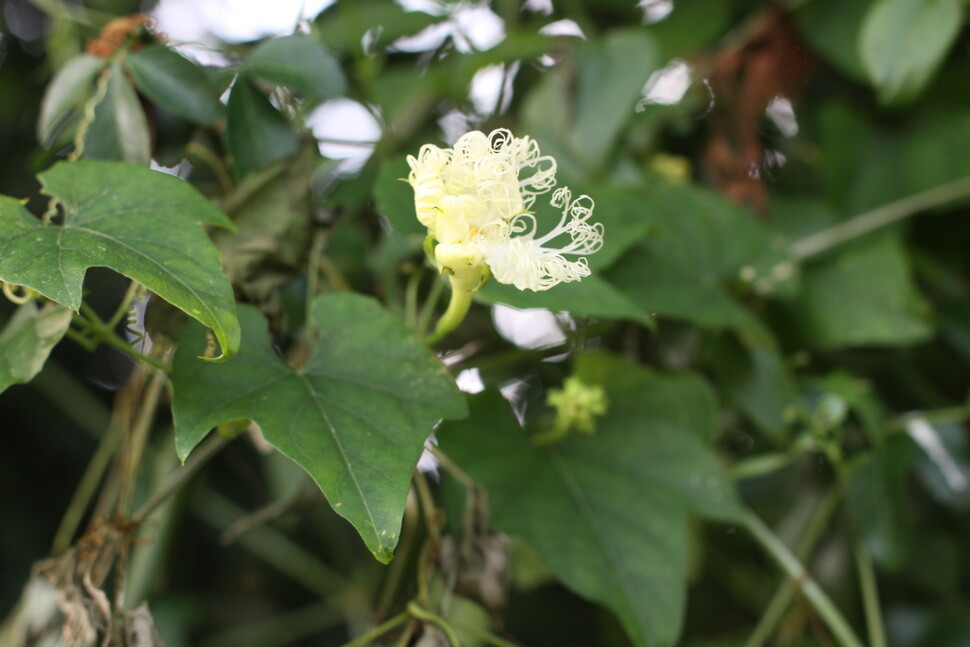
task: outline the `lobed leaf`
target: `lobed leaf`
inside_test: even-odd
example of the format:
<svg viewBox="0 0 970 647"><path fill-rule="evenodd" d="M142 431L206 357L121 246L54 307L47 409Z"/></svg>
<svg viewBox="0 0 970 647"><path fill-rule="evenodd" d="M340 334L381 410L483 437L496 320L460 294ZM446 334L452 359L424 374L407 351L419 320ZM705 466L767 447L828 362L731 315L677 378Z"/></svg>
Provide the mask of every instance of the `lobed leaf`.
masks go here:
<svg viewBox="0 0 970 647"><path fill-rule="evenodd" d="M239 328L232 289L221 268L218 252L200 225L232 226L228 218L186 183L170 175L119 162L85 160L60 163L39 176L44 192L60 205L65 216L63 225L43 224L14 199L0 195L0 280L30 287L50 299L76 310L81 305L83 280L88 267L107 266L146 286L159 296L215 331L224 359L234 354L239 346Z"/></svg>
<svg viewBox="0 0 970 647"><path fill-rule="evenodd" d="M197 327L186 327L174 359L173 406L178 454L184 459L213 426L247 417L258 423L266 440L306 470L323 491L334 510L355 527L378 561L389 562L397 543L412 472L422 452L424 442L439 419L466 416L466 403L440 362L408 329L371 299L355 294L334 294L317 298L311 310L318 337L316 347L306 364L298 369L291 368L276 353L269 338L267 323L256 309L246 306L240 308L244 342L238 356L223 364L202 364L195 359L206 342Z"/></svg>

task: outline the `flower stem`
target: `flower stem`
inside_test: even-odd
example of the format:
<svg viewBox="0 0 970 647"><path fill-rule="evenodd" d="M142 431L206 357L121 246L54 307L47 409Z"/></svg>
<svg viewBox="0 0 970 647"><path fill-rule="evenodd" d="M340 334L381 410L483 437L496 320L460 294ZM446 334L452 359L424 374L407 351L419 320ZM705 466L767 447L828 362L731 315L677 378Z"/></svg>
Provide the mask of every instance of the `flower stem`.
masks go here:
<svg viewBox="0 0 970 647"><path fill-rule="evenodd" d="M436 279L432 283L427 296L415 323L415 328L420 336L423 336L428 327L442 290L443 282Z"/></svg>
<svg viewBox="0 0 970 647"><path fill-rule="evenodd" d="M783 542L771 530L767 525L750 510L744 509L742 516L742 522L752 536L787 574L826 624L843 647L864 647L862 643L839 610Z"/></svg>
<svg viewBox="0 0 970 647"><path fill-rule="evenodd" d="M457 289L453 286L450 302L445 312L437 323L434 332L425 339L425 343L430 346L438 342L458 327L465 317L471 305L473 292L465 289Z"/></svg>

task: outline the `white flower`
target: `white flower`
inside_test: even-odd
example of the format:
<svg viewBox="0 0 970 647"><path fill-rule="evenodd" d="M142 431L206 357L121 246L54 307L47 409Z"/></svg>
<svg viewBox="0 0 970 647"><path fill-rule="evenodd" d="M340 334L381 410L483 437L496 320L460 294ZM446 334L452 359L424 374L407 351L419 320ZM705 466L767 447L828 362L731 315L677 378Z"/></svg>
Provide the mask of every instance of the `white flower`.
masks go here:
<svg viewBox="0 0 970 647"><path fill-rule="evenodd" d="M508 130L498 129L487 135L478 131L465 134L449 150L430 145L422 146L417 157L407 157L411 170L409 181L415 192L416 216L438 243L435 249L435 260L440 270L449 273L466 289L476 290L485 277L484 262L499 282L516 285L519 289L544 290L563 282L574 281L590 274L585 256L599 250L603 239L603 225L588 223L595 203L585 194L573 201L569 189L561 188L552 195L551 204L563 210L559 224L548 234L536 238L537 220L531 210L539 195L546 193L555 186L556 161L550 156L540 156L537 143L528 137L516 138Z"/></svg>

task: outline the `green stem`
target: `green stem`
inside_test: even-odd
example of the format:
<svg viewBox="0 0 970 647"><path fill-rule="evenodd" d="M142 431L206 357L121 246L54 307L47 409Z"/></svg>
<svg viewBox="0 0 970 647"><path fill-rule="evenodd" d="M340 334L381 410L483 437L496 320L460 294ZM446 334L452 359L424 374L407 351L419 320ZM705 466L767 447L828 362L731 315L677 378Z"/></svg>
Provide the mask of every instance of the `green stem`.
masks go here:
<svg viewBox="0 0 970 647"><path fill-rule="evenodd" d="M305 301L304 327L308 338L312 343L317 340L315 323L312 313L312 305L319 291L320 260L326 240L324 230L318 229L314 234L308 257L307 282Z"/></svg>
<svg viewBox="0 0 970 647"><path fill-rule="evenodd" d="M372 644L373 641L389 631L406 622L412 616L408 611L404 611L375 627L369 631L344 644L343 647L365 647Z"/></svg>
<svg viewBox="0 0 970 647"><path fill-rule="evenodd" d="M462 623L451 621L452 626L468 634L485 643L498 647L520 647L511 642L501 638L489 632L485 631L473 626Z"/></svg>
<svg viewBox="0 0 970 647"><path fill-rule="evenodd" d="M435 625L445 633L451 647L461 647L461 643L450 624L442 617L424 608L412 601L408 604L407 609L412 616L417 619Z"/></svg>
<svg viewBox="0 0 970 647"><path fill-rule="evenodd" d="M141 391L140 400L136 402L137 413L126 437L123 450L120 456L122 468L122 477L120 493L116 503L116 514L123 517L129 514L137 483L138 475L149 433L153 426L158 405L166 379L156 372L148 376L148 385ZM136 379L143 380L145 375L144 369L139 369Z"/></svg>
<svg viewBox="0 0 970 647"><path fill-rule="evenodd" d="M842 223L809 236L793 243L790 249L792 255L796 260L803 261L823 253L841 244L931 208L943 205L964 197L970 196L970 177L958 180L918 193L858 215Z"/></svg>
<svg viewBox="0 0 970 647"><path fill-rule="evenodd" d="M793 463L807 452L820 451L818 444L812 436L803 435L798 438L787 451L763 454L739 461L731 467L731 477L737 481L760 477L782 469Z"/></svg>
<svg viewBox="0 0 970 647"><path fill-rule="evenodd" d="M413 480L417 497L419 501L429 537L435 544L439 543L441 538L439 521L436 514L437 509L430 489L428 485L427 480L419 469L415 468Z"/></svg>
<svg viewBox="0 0 970 647"><path fill-rule="evenodd" d="M855 537L852 542L852 548L855 558L862 596L870 647L886 647L887 645L883 622L875 573L871 559L861 539Z"/></svg>
<svg viewBox="0 0 970 647"><path fill-rule="evenodd" d="M94 454L90 460L65 512L52 543L51 555L59 555L68 549L84 515L90 504L118 446L123 435L124 425L114 424L109 426L108 431L102 435Z"/></svg>
<svg viewBox="0 0 970 647"><path fill-rule="evenodd" d="M429 291L422 309L417 319L415 327L419 335L423 336L429 325L436 305L440 297L443 286L442 280L434 280Z"/></svg>
<svg viewBox="0 0 970 647"><path fill-rule="evenodd" d="M750 510L744 509L742 516L742 522L751 535L775 561L789 577L794 585L797 586L843 647L863 647L863 643L858 639L853 630L839 610L782 541Z"/></svg>
<svg viewBox="0 0 970 647"><path fill-rule="evenodd" d="M192 141L187 144L185 148L185 154L188 156L194 156L204 163L215 175L221 190L224 194L229 193L233 188L233 182L230 174L226 166L221 159L209 148L196 141Z"/></svg>
<svg viewBox="0 0 970 647"><path fill-rule="evenodd" d="M466 489L471 489L475 488L475 481L446 455L438 446L430 442L425 442L425 449L430 452L444 469L463 485Z"/></svg>
<svg viewBox="0 0 970 647"><path fill-rule="evenodd" d="M458 327L468 313L471 304L473 292L468 290L453 288L449 304L445 312L437 323L434 332L425 339L425 343L430 346L438 342Z"/></svg>
<svg viewBox="0 0 970 647"><path fill-rule="evenodd" d="M74 329L68 328L65 335L67 337L89 352L94 350L97 346L97 341ZM75 319L73 323L79 323L79 319Z"/></svg>
<svg viewBox="0 0 970 647"><path fill-rule="evenodd" d="M405 509L402 526L401 538L396 551L395 559L390 564L382 589L376 609L375 617L384 617L389 610L403 578L405 569L409 564L411 552L416 542L419 525L418 520L418 501L413 497L409 497Z"/></svg>
<svg viewBox="0 0 970 647"><path fill-rule="evenodd" d="M106 328L113 331L126 315L132 302L141 286L135 281L131 281L121 302L112 317L105 324Z"/></svg>
<svg viewBox="0 0 970 647"><path fill-rule="evenodd" d="M119 350L135 360L156 368L167 374L171 373L171 366L162 360L142 353L133 348L128 342L118 337L110 327L86 304L82 303L80 307L81 317L75 317L73 323L77 325L97 342L102 342ZM71 337L87 347L86 343L73 336Z"/></svg>
<svg viewBox="0 0 970 647"><path fill-rule="evenodd" d="M794 597L795 585L787 579L778 586L770 602L744 647L762 647L774 632L792 601ZM837 484L828 491L824 499L818 506L813 516L802 533L802 538L797 551L798 560L803 563L809 560L841 499L843 488Z"/></svg>
<svg viewBox="0 0 970 647"><path fill-rule="evenodd" d="M263 560L283 574L325 599L339 606L339 598L353 593L351 583L341 574L328 566L316 556L270 525L254 528L238 538L236 543ZM223 496L210 489L202 493L198 502L197 515L199 519L221 531L246 514L241 508Z"/></svg>
<svg viewBox="0 0 970 647"><path fill-rule="evenodd" d="M417 306L418 292L422 277L421 269L415 268L408 278L405 289L404 316L405 325L413 329L418 330L419 334L423 334L423 331L417 329L417 322L418 318L417 311Z"/></svg>
<svg viewBox="0 0 970 647"><path fill-rule="evenodd" d="M246 624L237 625L213 636L207 637L201 643L201 647L237 647L241 645L258 645L262 647L282 647L295 644L315 634L340 624L342 617L327 601L314 603L298 610L276 614L266 619Z"/></svg>
<svg viewBox="0 0 970 647"><path fill-rule="evenodd" d="M229 441L219 434L211 434L205 442L196 449L182 467L173 473L166 482L159 487L131 518L133 524L140 524L164 501L183 486Z"/></svg>

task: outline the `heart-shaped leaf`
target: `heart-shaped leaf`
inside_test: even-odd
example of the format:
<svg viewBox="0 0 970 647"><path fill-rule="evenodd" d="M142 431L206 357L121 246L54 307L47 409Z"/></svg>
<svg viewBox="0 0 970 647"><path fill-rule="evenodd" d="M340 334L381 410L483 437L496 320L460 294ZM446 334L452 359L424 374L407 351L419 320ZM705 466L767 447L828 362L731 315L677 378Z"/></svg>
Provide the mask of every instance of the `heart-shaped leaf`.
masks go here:
<svg viewBox="0 0 970 647"><path fill-rule="evenodd" d="M174 412L178 454L184 459L213 426L247 417L258 423L267 441L304 468L318 484L336 512L353 524L378 561L389 562L397 543L412 471L435 424L440 418L459 418L466 414L466 402L437 358L400 322L371 299L353 294L335 294L318 298L311 311L319 338L311 358L299 369L290 368L276 353L268 336L267 322L255 308L240 307L244 341L240 353L226 364L204 364L195 359L206 343L197 326L187 327L181 337L173 370Z"/></svg>
<svg viewBox="0 0 970 647"><path fill-rule="evenodd" d="M739 511L731 483L706 444L714 425L715 401L705 384L694 376L662 377L607 356L589 356L582 359L576 373L586 382L603 384L609 403L608 413L597 421L593 435L577 435L550 447L535 447L499 393L487 392L472 399L472 415L465 421L443 425L437 436L444 452L488 491L493 522L499 529L526 539L558 577L575 592L607 606L617 614L635 645L641 646L672 646L680 630L686 592L687 550L686 515L691 510L720 519L733 519Z"/></svg>
<svg viewBox="0 0 970 647"><path fill-rule="evenodd" d="M199 224L232 227L230 220L188 184L173 176L124 163L89 160L59 164L39 176L44 192L58 202L64 214L63 225L43 224L15 199L0 195L0 280L32 288L52 300L76 310L81 305L83 281L87 268L97 266L109 267L149 288L162 298L215 331L225 359L235 353L239 344L239 328L232 289L220 266L218 252Z"/></svg>

